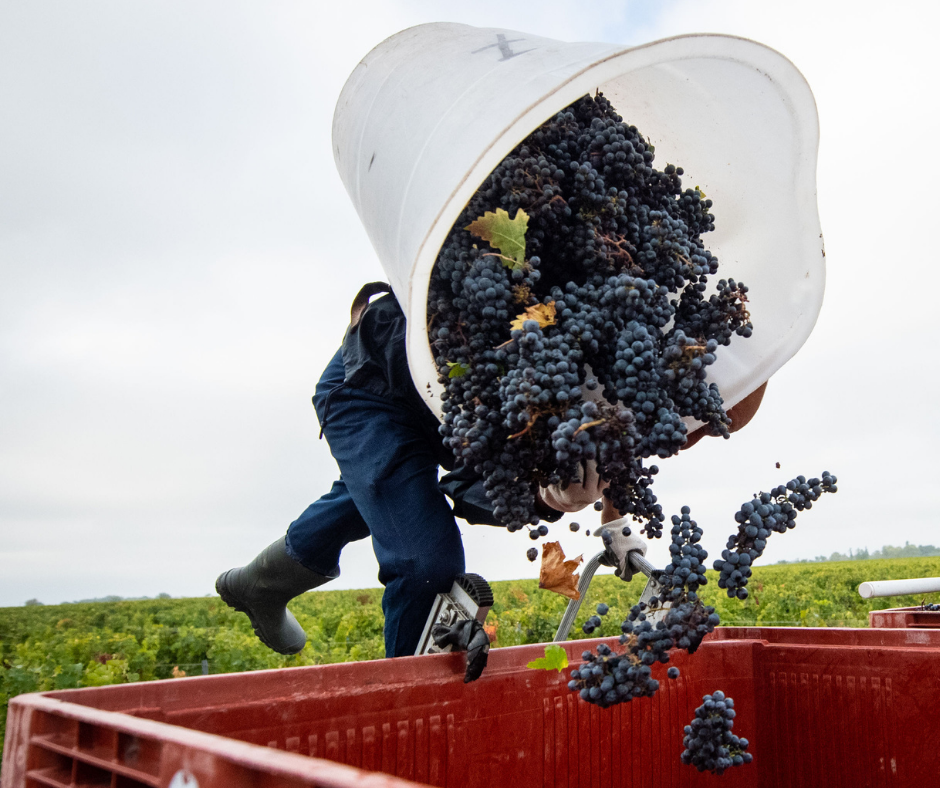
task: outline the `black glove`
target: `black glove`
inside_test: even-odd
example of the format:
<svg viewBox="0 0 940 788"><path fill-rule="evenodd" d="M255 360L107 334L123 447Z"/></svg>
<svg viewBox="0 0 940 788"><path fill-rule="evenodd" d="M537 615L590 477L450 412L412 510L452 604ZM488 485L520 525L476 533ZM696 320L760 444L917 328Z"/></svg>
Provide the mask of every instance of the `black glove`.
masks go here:
<svg viewBox="0 0 940 788"><path fill-rule="evenodd" d="M479 678L487 664L490 643L489 638L481 623L475 619L460 620L452 626L436 624L432 630L431 634L435 644L440 648L451 646L454 651L467 651L466 672L464 682L469 683Z"/></svg>

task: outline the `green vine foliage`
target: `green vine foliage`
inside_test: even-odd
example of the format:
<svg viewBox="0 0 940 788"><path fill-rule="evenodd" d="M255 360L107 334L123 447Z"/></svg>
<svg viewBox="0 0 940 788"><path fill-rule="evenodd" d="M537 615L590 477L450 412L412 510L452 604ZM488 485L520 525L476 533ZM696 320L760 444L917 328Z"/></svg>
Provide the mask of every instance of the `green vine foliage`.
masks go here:
<svg viewBox="0 0 940 788"><path fill-rule="evenodd" d="M227 673L272 668L377 659L384 655L381 588L356 591L314 591L291 602L291 608L308 634L308 644L298 656L281 656L263 646L254 635L246 617L229 609L216 597L0 608L0 749L9 699L22 693L165 679L181 674L200 675L205 659L210 673ZM865 580L940 576L940 557L759 566L755 568L750 597L744 602L729 599L716 585L713 571L702 595L705 603L716 607L724 625L803 626L866 626L869 610L916 605L923 599L914 597L862 600L856 587ZM552 641L568 599L539 589L535 579L493 583L495 602L487 622L499 647ZM639 596L645 581L639 577L627 584L612 575L596 576L569 637L577 639L619 635L619 625ZM600 601L611 607L600 628L588 637L580 627Z"/></svg>

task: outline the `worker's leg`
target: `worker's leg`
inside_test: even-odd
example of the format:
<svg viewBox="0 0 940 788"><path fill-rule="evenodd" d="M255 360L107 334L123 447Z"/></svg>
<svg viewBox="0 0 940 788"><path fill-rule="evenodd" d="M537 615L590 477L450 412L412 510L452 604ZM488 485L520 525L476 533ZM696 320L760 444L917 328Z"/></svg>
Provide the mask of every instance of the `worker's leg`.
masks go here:
<svg viewBox="0 0 940 788"><path fill-rule="evenodd" d="M366 538L370 533L342 479L335 482L329 492L311 505L289 526L286 537L286 547L288 555L312 571L336 578L339 574L339 558L343 547L350 542ZM341 348L332 358L318 382L313 402L321 426L328 424L334 398L344 390L345 372Z"/></svg>
<svg viewBox="0 0 940 788"><path fill-rule="evenodd" d="M305 633L286 606L291 599L334 578L339 575L338 558L343 546L349 542L370 535L342 481L337 481L330 492L306 510L290 527L287 534L270 545L248 564L222 573L216 581L216 588L224 602L235 609L246 613L258 637L271 648L281 653L294 654L302 649L306 639ZM315 402L321 405L327 401L329 394L343 383L343 367L341 354L337 353L318 384Z"/></svg>
<svg viewBox="0 0 940 788"><path fill-rule="evenodd" d="M342 549L349 543L368 537L370 532L351 497L344 482L341 478L333 484L331 491L312 504L289 526L286 537L287 554L311 571L334 578L339 576L339 560Z"/></svg>
<svg viewBox="0 0 940 788"><path fill-rule="evenodd" d="M333 394L323 431L341 471L346 490L369 529L380 568L379 580L387 587L384 596L386 656L413 655L436 594L449 591L456 575L465 570L462 541L450 506L438 488L437 435L425 427L427 421L406 407L358 389L344 388Z"/></svg>

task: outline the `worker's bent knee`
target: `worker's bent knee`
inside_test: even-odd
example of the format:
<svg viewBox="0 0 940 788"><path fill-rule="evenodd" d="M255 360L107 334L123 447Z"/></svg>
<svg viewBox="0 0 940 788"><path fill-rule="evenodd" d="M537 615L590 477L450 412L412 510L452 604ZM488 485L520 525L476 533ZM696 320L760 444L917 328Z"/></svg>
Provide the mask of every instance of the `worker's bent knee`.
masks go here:
<svg viewBox="0 0 940 788"><path fill-rule="evenodd" d="M456 576L465 570L463 551L457 553L437 554L426 554L407 561L394 572L401 585L407 587L409 593L422 596L449 592Z"/></svg>

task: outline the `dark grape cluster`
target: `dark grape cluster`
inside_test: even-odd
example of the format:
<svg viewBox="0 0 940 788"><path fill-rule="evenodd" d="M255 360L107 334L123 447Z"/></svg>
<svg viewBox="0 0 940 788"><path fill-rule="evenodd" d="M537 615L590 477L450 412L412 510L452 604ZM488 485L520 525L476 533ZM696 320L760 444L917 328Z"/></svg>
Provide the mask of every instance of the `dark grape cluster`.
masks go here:
<svg viewBox="0 0 940 788"><path fill-rule="evenodd" d="M650 485L658 469L645 460L673 456L687 441L686 417L705 423L712 434L727 436L729 424L718 389L705 378L719 348L751 333L746 286L729 278L711 283L719 262L704 246L700 235L714 229L713 205L698 189L682 188L682 169L671 165L656 171L652 146L614 111L607 99L599 94L581 98L536 129L495 168L471 199L442 246L429 284L428 331L444 392L441 435L458 462L482 475L497 518L513 531L538 522L535 506L538 487L581 480L587 463L595 462L599 476L610 484L607 494L619 512L643 523L648 536L659 536L665 518ZM526 259L517 266L466 228L478 218L499 208L518 218L520 209L529 217L525 235ZM552 311L548 322L525 318L535 306ZM510 327L520 317L521 328Z"/></svg>
<svg viewBox="0 0 940 788"><path fill-rule="evenodd" d="M657 596L634 606L621 626L620 654L601 642L595 652L584 651L581 664L570 673L568 689L579 693L580 698L603 708L656 694L660 683L652 677L652 665L669 662L671 650L678 648L693 654L705 638L720 622L714 608L703 604L697 592L707 581L705 574L707 553L701 545L703 531L691 517L690 507L682 507L680 515L671 517L670 564L654 575L660 586ZM758 494L735 515L740 525L739 533L730 539L722 560L715 563L730 596L743 598L752 560L761 554L771 531L782 532L793 526L797 512L807 509L825 492L837 492L836 477L824 471L821 479L807 479L801 476L767 493ZM685 727L683 762L720 775L727 768L751 762L747 740L731 734L735 714L733 700L719 691L705 697L690 725ZM583 627L586 634L592 634L610 608L602 602ZM677 679L681 673L673 665L666 670L668 679ZM601 532L606 545L610 539L608 530ZM922 609L940 609L940 605L924 605ZM736 584L734 593L730 589L730 583Z"/></svg>
<svg viewBox="0 0 940 788"><path fill-rule="evenodd" d="M934 604L924 603L921 607L922 610L930 612L935 612L940 611L940 604Z"/></svg>
<svg viewBox="0 0 940 788"><path fill-rule="evenodd" d="M602 623L601 617L607 615L609 611L609 606L605 603L599 603L596 608L596 614L589 617L582 626L582 631L586 634L592 634Z"/></svg>
<svg viewBox="0 0 940 788"><path fill-rule="evenodd" d="M570 690L579 692L581 699L604 708L623 702L629 701L636 697L651 696L658 690L659 682L651 677L651 669L649 665L636 662L629 654L616 654L606 644L602 643L597 646L596 654L590 651L583 652L582 657L584 661L580 666L571 672L568 686Z"/></svg>
<svg viewBox="0 0 940 788"><path fill-rule="evenodd" d="M585 662L571 673L568 687L586 701L604 707L629 701L636 697L652 696L658 689L660 683L651 677L651 666L658 662L668 663L671 649L678 648L694 653L704 638L720 621L713 607L703 605L697 594L698 588L706 583L704 562L708 554L700 545L702 530L690 517L690 508L682 507L681 516L672 516L671 563L660 573L661 595L634 606L621 626L620 644L626 647L624 653L615 653L605 644L599 644L596 654L586 650L583 655ZM595 614L584 623L583 631L591 635L602 620ZM610 608L601 602L597 609L597 614L604 615ZM671 679L678 676L678 669L670 669L667 674ZM656 617L655 624L651 618L652 613L663 613Z"/></svg>
<svg viewBox="0 0 940 788"><path fill-rule="evenodd" d="M707 583L705 575L705 562L708 553L700 544L703 532L696 522L691 520L689 506L681 508L681 516L672 516L672 540L670 546L671 561L657 578L664 589L660 592L661 600L654 597L650 602L669 606L663 621L675 646L691 654L695 652L706 635L714 630L720 620L713 607L704 605L697 595L698 588Z"/></svg>
<svg viewBox="0 0 940 788"><path fill-rule="evenodd" d="M807 479L802 475L767 492L761 492L743 505L735 515L735 520L739 524L737 533L730 536L721 558L715 561L713 568L720 573L718 584L731 598L746 599L748 595L747 584L752 573L751 566L762 554L772 532L783 533L795 526L798 512L811 508L823 493L837 493L837 478L825 470L821 478Z"/></svg>
<svg viewBox="0 0 940 788"><path fill-rule="evenodd" d="M732 733L733 723L735 715L733 699L725 696L723 692L717 691L703 697L703 704L696 709L694 718L689 725L684 728L685 735L683 741L685 748L681 755L682 762L696 767L700 772L707 771L720 775L728 768L752 762L752 755L746 752L749 743L747 739L737 737Z"/></svg>

